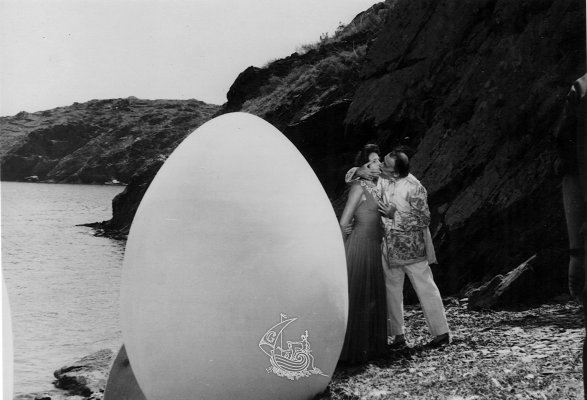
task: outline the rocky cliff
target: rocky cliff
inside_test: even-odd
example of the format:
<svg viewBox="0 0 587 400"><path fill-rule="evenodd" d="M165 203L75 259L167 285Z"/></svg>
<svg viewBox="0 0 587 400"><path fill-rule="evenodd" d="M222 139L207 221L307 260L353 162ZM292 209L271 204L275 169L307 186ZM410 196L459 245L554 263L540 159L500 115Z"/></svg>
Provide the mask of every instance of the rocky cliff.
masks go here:
<svg viewBox="0 0 587 400"><path fill-rule="evenodd" d="M428 0L400 0L380 5L382 29L373 31L373 40L363 42L365 55L355 61L359 68L336 83L322 75L333 76L332 59L337 58L343 66L346 39L336 45L341 50L335 55L325 55L298 77L289 80L281 68L270 75L272 66L260 71L245 71L231 88L231 93L241 93L240 87L250 87L251 76L271 76L257 85L259 89L237 107L230 100L227 106L258 114L279 126L304 154L319 176L338 210L344 202L342 177L358 147L369 140L388 150L398 144L406 144L414 148L413 171L427 187L433 219L432 230L439 257L439 266L433 270L444 293L455 293L473 282L486 281L495 275L508 272L536 254L531 271L537 287L526 292L530 300L539 300L565 290L566 238L559 180L554 171L555 154L551 137L570 83L585 72L585 3L579 0L538 0L513 2L505 0L477 0L464 2ZM319 51L328 52L329 46L322 46Z"/></svg>
<svg viewBox="0 0 587 400"><path fill-rule="evenodd" d="M374 140L386 148L398 143L410 144L416 151L413 161L414 172L427 187L434 220L432 229L439 256L438 278L448 292L454 292L468 283L510 270L535 254L534 269L538 284L535 296L547 295L565 288L566 238L559 183L553 168L555 156L551 138L569 85L585 72L585 2L572 0L554 1L508 1L482 0L462 1L400 1L367 54L359 85L345 119L348 136L367 131L374 133Z"/></svg>
<svg viewBox="0 0 587 400"><path fill-rule="evenodd" d="M313 168L333 202L346 187L341 177L349 167L349 163L368 136L357 132L345 135L347 128L345 122L348 108L361 81L360 77L368 47L378 35L390 13L396 5L397 0L389 0L377 4L358 15L347 25L341 25L333 37L322 37L319 42L304 46L301 50L284 59L275 61L264 68L250 67L238 76L227 94L227 101L221 112L242 111L260 116L280 129L302 153Z"/></svg>
<svg viewBox="0 0 587 400"><path fill-rule="evenodd" d="M389 0L364 11L334 35L262 68L251 67L240 73L227 95L228 102L217 112L244 111L258 115L277 126L302 152L321 180L337 211L345 204L343 174L350 167L355 153L362 144L372 141L387 150L397 144L407 144L414 148L413 171L428 189L433 220L431 228L440 261L434 272L444 294L453 293L511 270L531 258L535 290L528 292L528 300L539 300L565 290L566 238L559 180L553 169L555 158L551 137L571 82L585 72L585 3L581 0L475 0L458 2L449 0ZM165 127L156 124L165 108L150 113L153 123L152 136L162 140L146 142L155 148L137 146L125 161L134 164L135 178L106 173L99 179L129 180L126 192L114 201L114 218L102 227L123 233L127 230L139 200L161 163L139 158L146 151L166 155L179 142L181 134L165 139L168 131L187 126L168 118ZM2 178L11 179L30 161L35 144L28 139L29 149L3 155ZM86 122L83 129L87 142L100 146L94 126ZM54 149L46 158L61 151L60 136L50 136ZM44 177L61 181L56 163ZM46 135L53 131L54 125L42 125ZM47 171L45 158L36 168ZM82 171L71 180L84 181ZM95 152L83 155L99 154L105 147L95 147ZM68 163L79 163L82 158L74 157ZM64 123L63 134L73 130ZM16 156L22 157L20 162L10 161ZM29 167L25 174L38 173ZM216 110L210 107L207 117Z"/></svg>

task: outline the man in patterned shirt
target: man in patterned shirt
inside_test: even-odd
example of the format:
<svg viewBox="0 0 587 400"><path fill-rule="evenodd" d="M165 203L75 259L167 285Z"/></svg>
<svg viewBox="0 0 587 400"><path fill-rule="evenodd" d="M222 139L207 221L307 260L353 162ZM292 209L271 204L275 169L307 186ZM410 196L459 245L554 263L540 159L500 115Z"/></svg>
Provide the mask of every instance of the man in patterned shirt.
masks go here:
<svg viewBox="0 0 587 400"><path fill-rule="evenodd" d="M433 279L429 263L436 261L428 227L430 220L430 214L427 202L427 193L423 186L409 171L409 159L405 152L394 151L385 156L377 186L381 192L380 209L385 232L382 245L382 258L387 290L388 328L390 335L395 337L392 347L405 347L403 307L403 286L406 273L417 294L430 331L434 337L427 347L438 347L450 343L449 330L440 293ZM350 169L345 180L350 181L356 176L362 177L365 173L364 168Z"/></svg>

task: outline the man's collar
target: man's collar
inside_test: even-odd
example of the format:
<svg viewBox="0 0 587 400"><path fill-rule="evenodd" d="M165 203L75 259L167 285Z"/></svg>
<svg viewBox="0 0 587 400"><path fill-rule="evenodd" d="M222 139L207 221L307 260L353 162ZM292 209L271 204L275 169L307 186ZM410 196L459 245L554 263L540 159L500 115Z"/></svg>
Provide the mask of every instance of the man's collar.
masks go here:
<svg viewBox="0 0 587 400"><path fill-rule="evenodd" d="M393 174L389 174L382 172L380 176L382 178L391 181L395 182L396 181L400 179L401 179L401 177L392 175Z"/></svg>
<svg viewBox="0 0 587 400"><path fill-rule="evenodd" d="M391 182L397 182L404 179L410 182L415 183L419 183L419 181L415 176L410 173L406 176L405 177L389 175L382 173L379 177L385 179Z"/></svg>

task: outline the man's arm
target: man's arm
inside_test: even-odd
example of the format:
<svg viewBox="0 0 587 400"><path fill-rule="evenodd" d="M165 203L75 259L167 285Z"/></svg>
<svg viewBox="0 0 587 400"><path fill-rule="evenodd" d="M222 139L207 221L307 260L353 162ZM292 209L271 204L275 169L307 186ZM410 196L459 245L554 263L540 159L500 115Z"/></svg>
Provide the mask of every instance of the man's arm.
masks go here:
<svg viewBox="0 0 587 400"><path fill-rule="evenodd" d="M345 182L347 183L351 183L359 179L359 177L355 175L358 168L359 167L354 167L348 170L345 176Z"/></svg>
<svg viewBox="0 0 587 400"><path fill-rule="evenodd" d="M346 173L345 178L345 183L351 183L356 181L361 178L370 180L380 175L381 173L380 171L372 170L367 166L372 162L368 162L360 167L353 167Z"/></svg>

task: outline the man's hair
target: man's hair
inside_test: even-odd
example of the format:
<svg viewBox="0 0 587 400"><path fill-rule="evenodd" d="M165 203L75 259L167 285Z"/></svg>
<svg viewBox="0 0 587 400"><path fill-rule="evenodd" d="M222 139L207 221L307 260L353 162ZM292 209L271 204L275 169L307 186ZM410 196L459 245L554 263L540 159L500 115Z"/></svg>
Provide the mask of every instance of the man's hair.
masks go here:
<svg viewBox="0 0 587 400"><path fill-rule="evenodd" d="M403 152L396 149L389 154L395 159L395 168L400 177L405 177L409 174L410 166L409 158L406 153Z"/></svg>
<svg viewBox="0 0 587 400"><path fill-rule="evenodd" d="M406 145L397 145L399 146L395 146L392 150L392 152L400 152L405 154L410 159L413 157L414 153L414 152L411 147L410 147Z"/></svg>
<svg viewBox="0 0 587 400"><path fill-rule="evenodd" d="M379 155L380 155L380 150L378 145L374 144L366 144L357 154L355 158L354 165L357 166L361 166L369 162L369 156L371 153L375 153Z"/></svg>

